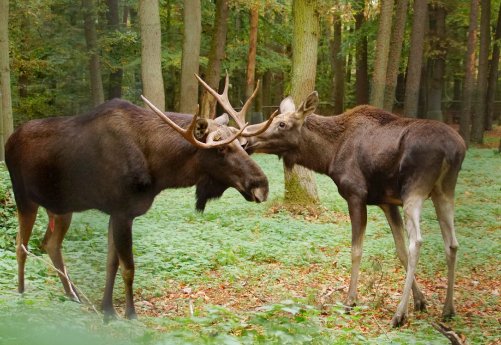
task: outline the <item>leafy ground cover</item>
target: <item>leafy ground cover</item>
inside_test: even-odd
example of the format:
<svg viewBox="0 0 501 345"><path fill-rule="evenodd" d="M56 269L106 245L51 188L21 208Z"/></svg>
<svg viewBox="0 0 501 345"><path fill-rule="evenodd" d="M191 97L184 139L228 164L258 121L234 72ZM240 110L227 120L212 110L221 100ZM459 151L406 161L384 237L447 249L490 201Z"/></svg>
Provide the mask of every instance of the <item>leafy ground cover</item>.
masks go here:
<svg viewBox="0 0 501 345"><path fill-rule="evenodd" d="M222 199L209 204L204 215L194 212L194 189L169 190L159 195L150 212L134 221L134 250L136 262L135 295L139 321L118 320L106 325L91 305L98 306L104 286L107 216L93 211L76 214L64 244L66 264L74 282L91 301L82 305L66 300L57 274L47 267L48 256L37 249L48 220L41 211L29 247L36 257L28 257L26 272L27 291L22 297L16 293L17 273L14 245L17 222L7 173L3 165L0 169L0 344L67 344L69 339L75 344L395 344L447 344L448 340L430 325L439 320L446 289L446 266L442 240L431 202L426 202L422 223L424 241L417 276L429 303L427 313L410 313L410 323L398 330L390 330L389 323L399 300L404 278L404 270L396 259L392 237L382 212L370 207L359 291L361 305L347 316L341 304L348 287L350 260L350 228L346 205L329 178L318 175L317 180L322 204L316 208L294 207L286 210L280 202L283 191L282 165L275 157L258 155L256 159L270 179L270 201L259 205L248 203L234 190L227 191ZM459 243L456 295L457 318L446 324L472 344L501 343L500 331L501 311L499 296L501 245L501 155L491 148L469 150L456 190L456 224ZM123 304L123 286L119 278L115 293L118 310Z"/></svg>

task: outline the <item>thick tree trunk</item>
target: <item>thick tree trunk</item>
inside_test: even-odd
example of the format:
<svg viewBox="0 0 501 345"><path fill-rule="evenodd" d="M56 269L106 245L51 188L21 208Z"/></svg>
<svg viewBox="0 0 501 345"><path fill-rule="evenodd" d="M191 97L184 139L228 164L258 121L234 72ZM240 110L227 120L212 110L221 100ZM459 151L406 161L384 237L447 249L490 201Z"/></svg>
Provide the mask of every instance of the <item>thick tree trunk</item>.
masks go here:
<svg viewBox="0 0 501 345"><path fill-rule="evenodd" d="M247 61L246 84L245 96L247 100L252 94L254 90L255 78L256 63L257 45L258 25L259 13L259 8L256 3L250 10L250 23L249 42L248 57ZM257 106L257 104L254 105Z"/></svg>
<svg viewBox="0 0 501 345"><path fill-rule="evenodd" d="M123 70L122 66L112 66L110 73L109 79L108 94L108 99L117 98L122 98L122 90ZM115 31L120 31L119 1L120 0L106 0L107 5L108 7L107 18L110 30ZM124 9L124 14L127 13ZM112 49L112 55L113 53L113 46ZM119 58L115 59L118 60Z"/></svg>
<svg viewBox="0 0 501 345"><path fill-rule="evenodd" d="M374 66L371 93L370 100L370 104L382 108L384 103L384 99L386 76L388 61L388 55L390 47L390 40L388 39L391 35L392 16L394 0L381 0L381 11L376 44L376 56Z"/></svg>
<svg viewBox="0 0 501 345"><path fill-rule="evenodd" d="M147 98L161 110L165 110L165 96L163 79L162 75L161 58L161 32L158 0L140 0L139 7L139 12L141 32L141 66L143 90L143 95Z"/></svg>
<svg viewBox="0 0 501 345"><path fill-rule="evenodd" d="M205 78L205 82L211 87L216 90L218 90L221 70L221 62L224 57L224 51L226 42L228 13L229 11L227 0L216 0L216 12L214 24L210 51L208 65ZM215 117L216 102L214 98L204 89L202 96L201 115L204 117Z"/></svg>
<svg viewBox="0 0 501 345"><path fill-rule="evenodd" d="M297 105L305 99L308 94L312 92L315 88L318 42L320 32L317 5L317 1L301 0L293 0L292 10L293 16L292 74L291 81L292 86L291 95ZM289 171L284 165L285 179L285 194L284 198L286 202L297 203L310 203L318 201L318 195L315 178L313 172L305 168L299 166L295 166Z"/></svg>
<svg viewBox="0 0 501 345"><path fill-rule="evenodd" d="M2 142L0 149L0 160L4 160L4 144L12 133L13 131L13 119L11 98L10 79L9 49L8 30L9 6L9 0L0 0L0 88L1 108L0 115L1 113L0 121L2 124L0 127L0 139Z"/></svg>
<svg viewBox="0 0 501 345"><path fill-rule="evenodd" d="M87 50L89 58L89 63L90 85L93 105L96 106L104 102L104 95L99 55L98 50L97 36L95 24L95 7L94 0L82 0L84 23L84 28Z"/></svg>
<svg viewBox="0 0 501 345"><path fill-rule="evenodd" d="M490 31L490 0L481 0L481 11L480 34L480 43L479 58L477 82L475 93L475 105L473 114L471 134L471 141L475 143L482 143L483 141L486 115L486 100L488 80L489 70L489 65Z"/></svg>
<svg viewBox="0 0 501 345"><path fill-rule="evenodd" d="M446 22L446 11L442 4L435 4L429 6L430 22L430 45L434 53L432 58L429 58L427 67L429 78L429 84L427 90L427 100L428 100L426 116L428 118L443 121L442 106L442 95L445 71L445 64L447 52L446 44L447 44L445 28Z"/></svg>
<svg viewBox="0 0 501 345"><path fill-rule="evenodd" d="M391 112L393 108L399 70L401 54L406 22L408 5L408 0L397 0L395 15L395 21L391 35L390 48L386 76L386 82L384 94L384 101L383 108Z"/></svg>
<svg viewBox="0 0 501 345"><path fill-rule="evenodd" d="M199 0L184 0L184 10L183 14L184 22L184 36L181 75L180 100L179 111L182 113L191 113L195 111L198 103L198 83L194 76L195 73L199 74L199 64L201 33L201 5Z"/></svg>
<svg viewBox="0 0 501 345"><path fill-rule="evenodd" d="M465 74L463 90L463 96L460 119L460 133L467 145L469 145L470 141L471 112L472 108L472 100L475 75L475 61L476 57L475 52L477 31L478 9L479 0L471 0L470 13L469 17L470 19L468 34L467 49L464 62Z"/></svg>
<svg viewBox="0 0 501 345"><path fill-rule="evenodd" d="M355 25L355 29L361 33L360 37L356 44L356 78L355 82L356 104L367 104L369 101L369 89L368 66L368 48L367 37L361 30L365 20L365 0L358 0L354 2L355 18L356 22Z"/></svg>
<svg viewBox="0 0 501 345"><path fill-rule="evenodd" d="M342 54L342 23L340 15L337 11L333 15L333 36L331 52L332 56L333 63L334 85L333 91L334 101L334 114L341 114L344 110L344 94L345 72L345 60Z"/></svg>
<svg viewBox="0 0 501 345"><path fill-rule="evenodd" d="M491 130L493 125L494 117L494 105L495 95L498 77L498 71L500 56L501 25L501 2L500 5L497 20L496 31L495 33L492 56L490 63L489 81L486 100L486 129Z"/></svg>
<svg viewBox="0 0 501 345"><path fill-rule="evenodd" d="M404 116L417 117L419 95L421 74L423 51L426 19L427 15L427 0L415 0L413 8L414 12L409 55L404 105Z"/></svg>

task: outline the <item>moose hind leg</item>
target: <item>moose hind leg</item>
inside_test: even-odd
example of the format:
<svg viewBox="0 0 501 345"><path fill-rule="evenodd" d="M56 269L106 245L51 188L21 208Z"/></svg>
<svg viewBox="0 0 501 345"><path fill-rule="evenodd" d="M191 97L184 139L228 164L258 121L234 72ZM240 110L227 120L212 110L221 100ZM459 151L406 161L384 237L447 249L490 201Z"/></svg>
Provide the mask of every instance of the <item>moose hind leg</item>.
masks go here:
<svg viewBox="0 0 501 345"><path fill-rule="evenodd" d="M419 195L413 194L404 200L404 212L409 241L409 255L406 276L403 293L401 299L391 323L393 327L401 326L406 322L408 311L408 303L412 286L414 281L416 267L418 262L420 249L422 242L420 227L420 218L422 206L425 198Z"/></svg>
<svg viewBox="0 0 501 345"><path fill-rule="evenodd" d="M445 248L448 271L448 281L446 298L442 315L444 319L452 318L455 314L455 310L453 297L454 291L455 273L456 257L458 246L458 242L455 235L454 220L454 206L453 195L445 195L442 191L434 190L432 193L432 199L440 226Z"/></svg>
<svg viewBox="0 0 501 345"><path fill-rule="evenodd" d="M119 265L119 261L118 256L113 240L113 233L111 221L111 217L110 219L108 231L108 249L107 260L106 281L103 299L102 302L102 308L104 315L105 322L118 318L113 305L113 292L116 275Z"/></svg>
<svg viewBox="0 0 501 345"><path fill-rule="evenodd" d="M379 205L384 212L391 229L396 248L397 255L405 270L407 270L408 260L407 249L405 245L403 221L397 205ZM414 279L412 285L413 298L414 302L414 309L417 311L426 311L426 302L424 294L421 291L415 278Z"/></svg>
<svg viewBox="0 0 501 345"><path fill-rule="evenodd" d="M76 289L69 279L64 262L61 250L63 241L71 223L72 213L62 214L64 215L58 215L48 212L49 216L49 225L47 231L52 233L49 235L44 237L45 242L44 246L55 267L59 270L58 274L62 283L67 296L77 302L81 302Z"/></svg>
<svg viewBox="0 0 501 345"><path fill-rule="evenodd" d="M37 215L38 205L30 204L30 207L23 207L23 209L19 208L18 213L19 228L18 233L16 239L16 255L18 266L18 292L22 294L25 290L25 282L24 280L25 266L27 255L26 251L24 251L28 249L28 243L31 236L32 231L35 220ZM22 246L24 246L24 250Z"/></svg>
<svg viewBox="0 0 501 345"><path fill-rule="evenodd" d="M134 305L133 294L134 266L132 247L132 219L128 217L119 217L111 216L111 222L113 234L113 240L121 269L121 272L125 287L125 296L126 302L125 317L129 319L133 319L137 318Z"/></svg>

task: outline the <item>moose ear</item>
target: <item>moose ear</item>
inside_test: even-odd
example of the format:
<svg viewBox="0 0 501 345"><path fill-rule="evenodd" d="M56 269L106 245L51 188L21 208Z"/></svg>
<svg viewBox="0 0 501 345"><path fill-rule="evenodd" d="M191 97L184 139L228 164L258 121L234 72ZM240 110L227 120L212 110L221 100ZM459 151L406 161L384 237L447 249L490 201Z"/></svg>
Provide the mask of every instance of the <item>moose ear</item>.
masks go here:
<svg viewBox="0 0 501 345"><path fill-rule="evenodd" d="M313 113L318 105L319 102L318 95L317 91L313 91L312 93L308 95L306 99L301 104L298 109L297 114L299 117L304 118L309 115Z"/></svg>
<svg viewBox="0 0 501 345"><path fill-rule="evenodd" d="M193 130L195 138L200 140L201 139L208 133L208 127L209 125L207 119L203 118L198 118L195 127Z"/></svg>
<svg viewBox="0 0 501 345"><path fill-rule="evenodd" d="M225 113L220 116L214 119L215 122L220 125L227 125L229 121L229 119L228 114Z"/></svg>
<svg viewBox="0 0 501 345"><path fill-rule="evenodd" d="M282 114L286 113L295 112L296 108L292 97L290 96L286 97L288 98L283 99L281 103L280 104L280 113Z"/></svg>

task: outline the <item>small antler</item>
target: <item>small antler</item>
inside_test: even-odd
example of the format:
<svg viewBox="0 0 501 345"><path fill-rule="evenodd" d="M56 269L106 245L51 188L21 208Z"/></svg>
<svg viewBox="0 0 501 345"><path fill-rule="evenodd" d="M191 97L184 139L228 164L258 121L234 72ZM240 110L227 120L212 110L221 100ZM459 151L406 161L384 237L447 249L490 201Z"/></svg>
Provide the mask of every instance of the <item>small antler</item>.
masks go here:
<svg viewBox="0 0 501 345"><path fill-rule="evenodd" d="M211 140L210 143L205 143L201 142L195 138L194 134L194 130L196 125L199 114L199 108L197 105L197 110L194 115L192 121L187 129L183 129L175 123L160 110L155 106L145 97L141 95L142 100L163 120L185 138L185 139L196 147L205 149L219 147L226 145L230 143L240 136L248 124L246 124L235 134L229 138L219 141L215 141Z"/></svg>
<svg viewBox="0 0 501 345"><path fill-rule="evenodd" d="M220 94L213 89L204 81L196 74L194 75L197 79L204 87L218 102L224 109L235 121L240 129L244 127L246 113L256 95L260 85L259 79L254 90L252 94L249 98L245 103L240 111L238 112L233 108L229 101L228 94L229 77L227 73L225 79L225 84L223 92ZM276 116L277 112L272 114L272 115L263 126L254 132L243 131L241 136L248 137L257 135L263 132L270 126L273 119Z"/></svg>

